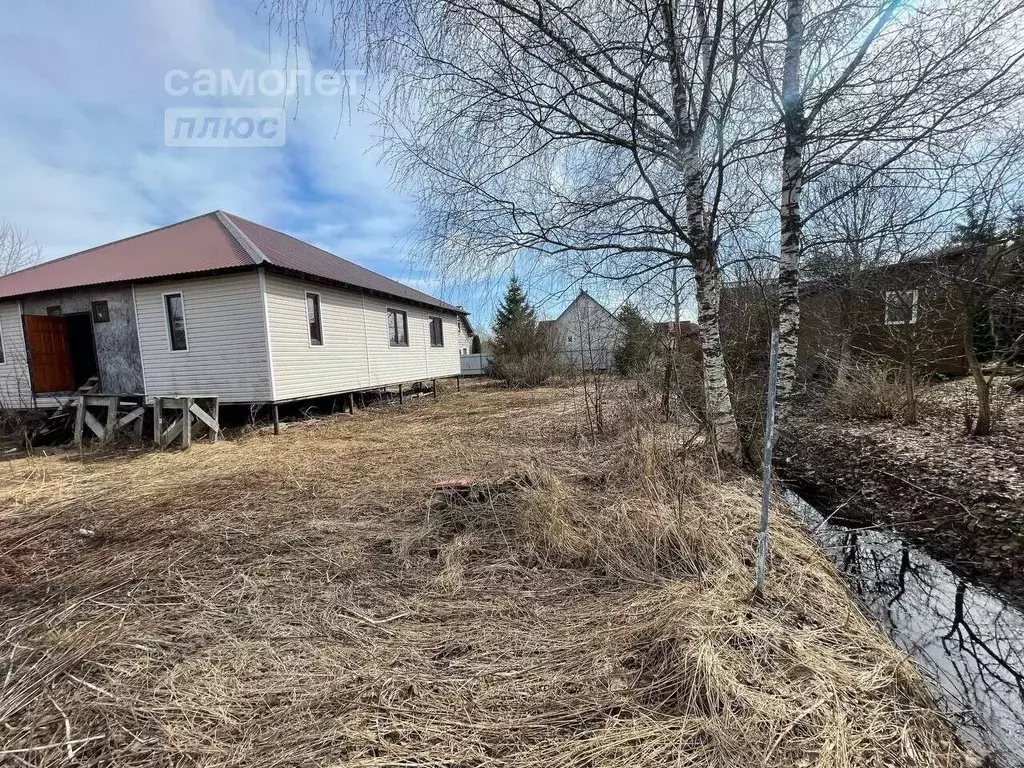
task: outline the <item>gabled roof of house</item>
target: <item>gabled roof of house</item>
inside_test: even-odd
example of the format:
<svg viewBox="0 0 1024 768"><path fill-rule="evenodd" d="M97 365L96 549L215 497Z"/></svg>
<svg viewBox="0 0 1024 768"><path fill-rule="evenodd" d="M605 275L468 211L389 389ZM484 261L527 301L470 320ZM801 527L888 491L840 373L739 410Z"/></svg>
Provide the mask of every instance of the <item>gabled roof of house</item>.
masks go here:
<svg viewBox="0 0 1024 768"><path fill-rule="evenodd" d="M602 304L591 296L589 293L582 289L579 293L567 307L553 320L540 321L539 325L543 325L547 324L556 323L566 316L573 307L584 298L588 299L602 310L617 323L620 322L616 316Z"/></svg>
<svg viewBox="0 0 1024 768"><path fill-rule="evenodd" d="M0 299L101 284L140 281L264 265L294 274L464 314L465 310L407 286L284 233L222 211L215 211L197 217L40 264L0 278Z"/></svg>

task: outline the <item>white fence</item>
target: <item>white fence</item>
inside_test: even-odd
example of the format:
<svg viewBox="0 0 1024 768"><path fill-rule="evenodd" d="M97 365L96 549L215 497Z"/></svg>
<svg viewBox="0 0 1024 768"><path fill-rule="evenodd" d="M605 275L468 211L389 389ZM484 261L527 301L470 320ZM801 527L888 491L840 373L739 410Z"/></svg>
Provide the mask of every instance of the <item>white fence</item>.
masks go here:
<svg viewBox="0 0 1024 768"><path fill-rule="evenodd" d="M491 362L490 356L485 354L468 354L460 356L461 368L461 374L464 376L478 376L486 374Z"/></svg>

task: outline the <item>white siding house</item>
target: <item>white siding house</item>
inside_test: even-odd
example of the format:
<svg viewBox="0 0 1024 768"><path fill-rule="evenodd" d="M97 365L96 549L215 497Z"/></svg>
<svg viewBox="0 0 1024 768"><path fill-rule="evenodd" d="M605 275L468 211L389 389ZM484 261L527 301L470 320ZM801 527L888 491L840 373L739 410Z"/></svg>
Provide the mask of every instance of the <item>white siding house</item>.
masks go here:
<svg viewBox="0 0 1024 768"><path fill-rule="evenodd" d="M219 211L0 278L0 333L4 355L0 367L0 406L20 408L51 406L91 377L98 378L101 392L123 393L127 385L150 398L163 395L216 396L224 403L277 403L459 375L466 320L465 311L275 231ZM188 269L181 272L182 253L188 253ZM89 285L73 284L85 277Z"/></svg>
<svg viewBox="0 0 1024 768"><path fill-rule="evenodd" d="M593 370L610 370L614 365L614 355L624 332L622 324L611 312L583 290L555 320L544 322L550 341L561 363L569 367Z"/></svg>

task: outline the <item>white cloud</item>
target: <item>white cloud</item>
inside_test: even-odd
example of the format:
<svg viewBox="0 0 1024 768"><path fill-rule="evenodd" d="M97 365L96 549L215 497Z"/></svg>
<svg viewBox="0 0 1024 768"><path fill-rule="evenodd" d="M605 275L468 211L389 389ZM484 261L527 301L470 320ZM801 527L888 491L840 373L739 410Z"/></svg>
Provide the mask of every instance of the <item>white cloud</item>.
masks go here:
<svg viewBox="0 0 1024 768"><path fill-rule="evenodd" d="M269 39L266 21L256 16L254 0L110 0L102 3L10 3L0 9L0 48L5 77L0 83L0 164L8 181L0 187L0 215L32 233L50 258L217 208L287 229L312 230L322 245L359 261L394 258L394 243L407 231L412 214L407 202L387 187L388 171L376 164L371 128L360 114L340 120L341 106L336 99L314 95L289 106L288 143L280 149L164 147L163 110L183 106L281 106L279 97L173 97L164 91L164 75L170 70L229 69L241 76L243 70L281 67L287 47L280 40Z"/></svg>

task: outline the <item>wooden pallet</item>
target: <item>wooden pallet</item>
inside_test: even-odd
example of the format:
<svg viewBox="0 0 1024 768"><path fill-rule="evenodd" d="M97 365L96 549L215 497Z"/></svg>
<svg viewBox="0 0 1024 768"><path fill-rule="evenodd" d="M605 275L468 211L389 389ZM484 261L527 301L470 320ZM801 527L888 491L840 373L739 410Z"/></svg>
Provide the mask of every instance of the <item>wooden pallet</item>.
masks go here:
<svg viewBox="0 0 1024 768"><path fill-rule="evenodd" d="M52 444L63 435L70 432L73 422L78 397L93 393L99 388L99 377L91 377L53 413L37 427L30 437L30 444L34 446L46 444Z"/></svg>

